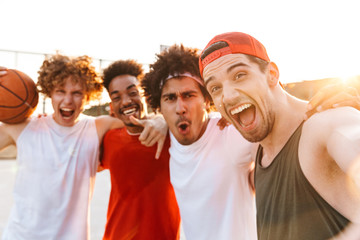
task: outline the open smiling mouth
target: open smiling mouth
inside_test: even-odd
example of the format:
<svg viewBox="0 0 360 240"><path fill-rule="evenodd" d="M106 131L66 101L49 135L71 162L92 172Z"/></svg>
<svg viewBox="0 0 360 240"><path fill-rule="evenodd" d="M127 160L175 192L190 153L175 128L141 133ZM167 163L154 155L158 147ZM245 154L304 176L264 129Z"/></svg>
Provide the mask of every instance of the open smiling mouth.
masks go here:
<svg viewBox="0 0 360 240"><path fill-rule="evenodd" d="M235 108L230 111L231 117L236 121L243 127L247 127L251 125L255 120L255 114L256 110L254 105L249 103L245 103L247 104L243 104Z"/></svg>
<svg viewBox="0 0 360 240"><path fill-rule="evenodd" d="M125 108L120 109L120 113L126 116L128 116L132 115L138 111L139 107L136 105L132 105L134 106L130 106Z"/></svg>
<svg viewBox="0 0 360 240"><path fill-rule="evenodd" d="M74 113L75 111L71 109L67 108L60 108L60 112L62 116L62 117L66 118L70 118Z"/></svg>
<svg viewBox="0 0 360 240"><path fill-rule="evenodd" d="M130 115L135 113L137 109L138 108L131 108L133 109L124 110L122 113L125 115Z"/></svg>

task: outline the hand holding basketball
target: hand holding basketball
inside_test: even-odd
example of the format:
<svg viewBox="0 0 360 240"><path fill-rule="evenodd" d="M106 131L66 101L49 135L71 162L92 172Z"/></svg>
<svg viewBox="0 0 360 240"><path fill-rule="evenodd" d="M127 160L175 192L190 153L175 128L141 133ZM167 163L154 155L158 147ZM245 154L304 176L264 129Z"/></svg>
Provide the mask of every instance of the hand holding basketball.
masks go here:
<svg viewBox="0 0 360 240"><path fill-rule="evenodd" d="M34 81L28 76L22 72L17 70L0 67L0 121L5 123L14 124L23 122L24 120L32 114L36 107L38 102L38 93Z"/></svg>

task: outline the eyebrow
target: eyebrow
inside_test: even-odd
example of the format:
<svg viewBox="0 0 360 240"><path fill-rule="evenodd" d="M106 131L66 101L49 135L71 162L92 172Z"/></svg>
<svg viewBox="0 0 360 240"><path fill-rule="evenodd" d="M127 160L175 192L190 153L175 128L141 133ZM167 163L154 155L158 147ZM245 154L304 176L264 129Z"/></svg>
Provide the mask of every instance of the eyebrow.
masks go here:
<svg viewBox="0 0 360 240"><path fill-rule="evenodd" d="M186 90L188 91L184 91L180 93L181 97L183 95L194 93L198 93L198 91L194 90ZM166 93L161 96L161 98L167 97L173 95L177 96L178 95L174 92L169 92L171 93Z"/></svg>
<svg viewBox="0 0 360 240"><path fill-rule="evenodd" d="M134 84L132 84L130 85L125 89L128 90L132 88L137 86ZM116 91L114 91L110 92L110 96L113 94L115 94L119 92L117 89Z"/></svg>
<svg viewBox="0 0 360 240"><path fill-rule="evenodd" d="M227 73L228 73L234 69L234 68L244 66L244 67L248 67L250 65L243 63L237 63L231 66L227 69Z"/></svg>
<svg viewBox="0 0 360 240"><path fill-rule="evenodd" d="M231 72L234 68L239 67L247 67L250 65L240 62L242 63L237 63L230 66L226 71L227 73ZM205 79L204 78L205 86L206 88L207 86L210 82L214 80L214 79L211 75L209 78Z"/></svg>
<svg viewBox="0 0 360 240"><path fill-rule="evenodd" d="M130 85L125 89L128 90L132 88L137 86L134 84L132 84Z"/></svg>

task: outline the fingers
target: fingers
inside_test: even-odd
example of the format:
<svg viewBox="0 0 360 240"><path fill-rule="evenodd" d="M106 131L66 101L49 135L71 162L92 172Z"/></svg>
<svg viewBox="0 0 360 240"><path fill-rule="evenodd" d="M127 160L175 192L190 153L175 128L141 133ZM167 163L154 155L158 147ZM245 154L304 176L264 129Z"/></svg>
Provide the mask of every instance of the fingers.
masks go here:
<svg viewBox="0 0 360 240"><path fill-rule="evenodd" d="M358 110L360 110L360 101L359 99L354 97L354 99L350 99L346 101L340 102L342 103L337 103L333 105L334 108L348 106L356 108Z"/></svg>
<svg viewBox="0 0 360 240"><path fill-rule="evenodd" d="M143 145L148 146L145 143L147 140L151 131L150 127L149 126L148 124L146 128L145 126L139 137L139 140Z"/></svg>
<svg viewBox="0 0 360 240"><path fill-rule="evenodd" d="M0 66L0 76L3 76L7 74L7 70L9 70L5 67Z"/></svg>
<svg viewBox="0 0 360 240"><path fill-rule="evenodd" d="M310 117L315 113L323 111L328 109L347 106L353 107L359 110L360 110L360 97L358 96L354 96L350 94L347 92L341 92L332 97L329 98L321 103L318 104L317 107L310 110L306 112L306 116L305 119L309 118Z"/></svg>
<svg viewBox="0 0 360 240"><path fill-rule="evenodd" d="M37 117L39 118L44 117L48 116L47 115L46 113L39 113Z"/></svg>
<svg viewBox="0 0 360 240"><path fill-rule="evenodd" d="M329 85L319 90L310 100L308 104L305 119L309 118L312 115L317 112L320 112L324 110L336 107L345 106L349 106L354 107L358 109L360 108L360 97L356 88L346 85L342 83L335 84Z"/></svg>
<svg viewBox="0 0 360 240"><path fill-rule="evenodd" d="M154 136L153 132L153 128L151 124L148 120L141 120L136 118L132 116L129 117L131 118L129 118L132 123L138 126L140 126L144 127L144 128L139 137L139 141L144 145L147 146L151 146L155 143L153 140Z"/></svg>
<svg viewBox="0 0 360 240"><path fill-rule="evenodd" d="M219 129L222 130L226 127L232 124L230 123L223 117L218 121L217 126L219 126Z"/></svg>
<svg viewBox="0 0 360 240"><path fill-rule="evenodd" d="M158 142L157 149L155 157L155 159L159 159L160 156L163 148L166 137L165 135L164 137L159 140Z"/></svg>
<svg viewBox="0 0 360 240"><path fill-rule="evenodd" d="M333 104L340 104L353 98L352 96L345 92L341 92L341 93L335 95L335 96L328 98L328 99L323 101L317 108L318 112L323 111L331 108L335 105Z"/></svg>
<svg viewBox="0 0 360 240"><path fill-rule="evenodd" d="M148 147L150 147L156 144L156 142L158 142L162 137L161 135L150 132L147 138L140 142L144 145Z"/></svg>
<svg viewBox="0 0 360 240"><path fill-rule="evenodd" d="M143 120L138 119L132 116L129 117L131 118L129 118L132 124L134 124L138 126L144 126L144 124Z"/></svg>
<svg viewBox="0 0 360 240"><path fill-rule="evenodd" d="M342 84L333 84L322 88L311 98L308 104L307 109L309 111L317 108L322 102L335 94L339 92L341 92L344 87L344 85Z"/></svg>
<svg viewBox="0 0 360 240"><path fill-rule="evenodd" d="M165 121L162 116L158 116L151 119L146 119L142 120L136 119L131 117L130 119L134 125L135 124L145 127L144 128L139 137L139 141L144 145L149 147L154 145L156 143L158 144L156 153L155 158L158 159L161 153L167 135L168 129L167 125Z"/></svg>

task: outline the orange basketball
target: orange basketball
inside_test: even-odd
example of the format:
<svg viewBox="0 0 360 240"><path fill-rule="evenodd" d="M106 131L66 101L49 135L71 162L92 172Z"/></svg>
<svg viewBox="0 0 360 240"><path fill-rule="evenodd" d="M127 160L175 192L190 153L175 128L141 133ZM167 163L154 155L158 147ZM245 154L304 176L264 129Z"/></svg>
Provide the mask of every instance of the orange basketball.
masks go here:
<svg viewBox="0 0 360 240"><path fill-rule="evenodd" d="M36 107L38 102L38 93L34 81L28 76L22 72L12 69L8 69L8 73L5 75L0 77L0 121L5 123L14 124L22 122L28 117L32 114Z"/></svg>

